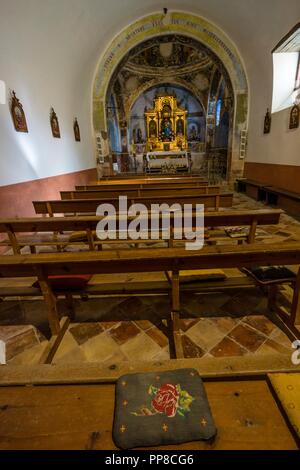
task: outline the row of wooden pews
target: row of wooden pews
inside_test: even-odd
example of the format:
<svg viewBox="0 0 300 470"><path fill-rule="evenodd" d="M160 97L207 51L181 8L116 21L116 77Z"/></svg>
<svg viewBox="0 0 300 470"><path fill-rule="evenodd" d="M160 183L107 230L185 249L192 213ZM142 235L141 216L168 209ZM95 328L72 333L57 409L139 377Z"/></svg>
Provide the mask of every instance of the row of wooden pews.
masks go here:
<svg viewBox="0 0 300 470"><path fill-rule="evenodd" d="M21 249L28 246L33 255L38 249L48 247L56 249L57 253L41 255L53 260L54 264L62 260L61 255L71 256L71 253L61 253L71 245L80 249L84 248L89 251L101 250L105 247L110 249L103 252L103 257L110 256L105 254L108 250L113 258L115 253L114 248L116 244L131 248L116 253L127 253L140 261L140 254L147 254L153 259L153 248L155 247L155 260L162 250L154 246L156 242L166 242L170 259L175 258L178 249L189 255L187 251L176 246L186 242L186 238L178 240L176 234L174 213L170 217L170 238L166 238L162 225L165 214L159 214L159 236L155 241L145 236L137 240L122 237L115 240L99 240L95 233L98 222L104 218L93 215L83 216L82 212L94 214L100 202L115 202L116 199L102 198L102 192L98 199L90 199L89 195L101 191L109 192L111 181L100 181L97 185L100 189L76 190L72 192L73 199L57 201L35 201L34 205L37 213L51 216L46 218L0 219L0 233L6 233L7 237L0 246L11 247L18 263L22 266L20 274L24 266ZM146 180L150 189L139 188L138 191L148 191L148 196L130 196L129 203L144 201L145 205L164 202L173 203L179 202L199 203L205 198L227 198L227 204L231 206L232 194L221 193L209 194L212 187L206 186L195 187L194 180L203 183L200 177L167 178L119 180L126 185L127 191L136 191L136 183L144 184ZM261 210L259 211L242 211L206 212L204 218L204 228L206 232L206 245L216 245L216 254L221 248L217 244L220 239L226 243L229 239L224 232L225 227L249 226L248 236L242 235L236 239L239 244L245 240L249 246L255 243L257 225L278 224L281 210ZM166 280L150 287L169 294L171 285L174 300L173 279L179 276L180 268L175 272L166 268L159 262L157 271L166 273ZM54 292L49 293L49 285L44 267L38 274L41 289L47 302L50 303L50 312L58 294ZM106 294L125 292L127 286L113 285L102 287L89 285L86 291L81 293ZM127 292L134 294L135 287L138 292L147 292L148 286L144 284L136 286L130 286ZM187 256L190 264L182 269L189 270L197 269L193 263L202 251L191 257ZM211 285L210 288L234 287L234 283L222 281L217 284ZM50 313L49 318L52 332L56 332L59 328L58 318L53 320ZM185 184L177 190L165 188L165 180L173 181L169 184ZM0 293L3 297L16 294L15 289L5 287ZM39 289L33 288L18 294L23 296L40 294ZM136 272L148 270L148 262L144 258ZM184 286L184 289L201 289L198 283ZM160 195L164 191L179 191L180 195ZM193 212L190 229L195 231L196 216ZM123 214L117 213L117 226L121 223ZM88 194L86 199L77 199L77 194ZM91 254L83 253L82 259L90 260ZM204 190L205 194L196 195L186 194ZM73 292L64 292L67 298L72 299ZM111 259L107 266L107 273L123 271L110 271ZM54 217L55 214L68 214L68 216ZM127 220L127 230L132 218L130 216ZM235 265L235 256L232 267L240 268L239 264ZM221 259L219 264L208 268L221 267ZM67 267L64 274L70 275ZM115 180L111 187L115 191ZM147 225L150 226L150 219L147 218ZM220 188L212 188L215 193ZM217 257L225 256L220 252ZM200 268L207 268L202 263ZM241 253L245 249L241 245ZM220 237L220 227L223 231ZM214 238L214 228L217 234ZM134 249L141 246L145 248ZM257 247L260 254L261 248ZM77 216L69 216L73 213ZM122 226L124 230L124 220ZM177 294L179 299L179 289Z"/></svg>
<svg viewBox="0 0 300 470"><path fill-rule="evenodd" d="M202 376L218 429L218 437L215 443L192 443L180 445L177 449L242 448L297 448L299 442L285 422L286 417L274 401L273 374L268 375L270 371L293 373L299 369L286 357L274 361L272 357L184 359L180 329L181 293L205 293L248 288L256 285L252 278L242 277L201 281L183 282L182 273L195 271L260 266L289 265L297 272L300 262L300 243L257 243L257 226L278 225L282 210L258 210L244 211L232 210L232 193L222 193L219 187L211 187L198 176L106 179L68 192L62 191L60 201L34 201L37 217L0 219L0 233L6 236L0 246L12 249L13 255L0 255L0 279L7 281L0 289L0 298L21 297L44 297L52 336L37 366L12 366L0 367L0 409L3 415L0 421L0 448L57 448L116 449L111 437L114 407L115 381L124 373L160 371L186 367L196 368ZM94 296L136 295L149 293L167 294L170 299L169 314L160 325L169 336L171 359L167 361L103 364L93 363L57 365L52 363L70 323L74 298ZM97 224L104 218L95 215L98 204L109 202L116 207L119 194L128 196L128 203L144 203L148 208L151 203L177 203L204 204L205 247L197 251L188 251L181 245L187 241L176 239L175 214L170 215L170 239L165 239L163 228L164 214L159 214L159 238L154 241L168 246L161 248L150 239L130 239L100 240L95 235ZM293 296L289 313L277 305L276 285L267 286L269 307L292 341L300 337L300 269L292 282ZM226 235L226 228L247 227L249 233L240 235L234 240ZM91 281L79 287L70 287L77 276L93 276ZM70 311L59 316L58 303L59 297L65 297ZM127 273L137 278L132 282L113 281L111 275L123 275ZM56 288L53 279L67 278L69 286ZM16 279L31 279L31 283L22 287L14 285ZM157 280L139 278L144 272L157 274ZM260 423L260 433L254 432L249 423L249 415L253 423ZM117 230L125 215L117 212ZM196 215L193 211L190 229L195 230ZM237 427L236 416L248 425ZM24 247L30 247L31 254L21 254ZM50 253L37 253L41 249L51 249ZM65 252L69 246L79 251ZM52 418L54 406L58 413ZM128 216L127 229L132 219ZM32 285L32 279L37 279L36 285ZM76 408L73 400L76 396Z"/></svg>
<svg viewBox="0 0 300 470"><path fill-rule="evenodd" d="M85 246L88 250L102 249L104 245L113 245L114 243L132 245L149 244L153 245L155 241L150 238L141 238L137 240L116 238L116 240L99 240L95 233L97 225L104 217L96 216L72 216L68 217L41 217L14 219L0 219L0 233L6 234L6 238L0 242L0 246L12 248L14 255L21 254L21 249L28 246L32 253L36 253L38 247L47 247L51 246L60 252L70 245L81 247ZM227 227L249 227L248 235L242 234L234 239L239 242L255 243L257 226L275 225L279 223L280 217L283 211L279 210L254 210L250 211L240 211L210 212L204 213L204 228L209 230L206 242L215 245L220 238L230 240L223 230ZM166 241L167 246L187 242L187 237L180 240L175 238L174 211L169 217L161 213L159 215L160 232L157 242ZM170 220L170 238L165 240L162 224L164 219ZM196 213L192 212L190 231L196 231ZM125 218L127 222L127 231L134 216L129 216ZM117 214L117 231L123 214ZM149 214L146 218L148 228L152 223ZM218 229L215 237L212 229Z"/></svg>

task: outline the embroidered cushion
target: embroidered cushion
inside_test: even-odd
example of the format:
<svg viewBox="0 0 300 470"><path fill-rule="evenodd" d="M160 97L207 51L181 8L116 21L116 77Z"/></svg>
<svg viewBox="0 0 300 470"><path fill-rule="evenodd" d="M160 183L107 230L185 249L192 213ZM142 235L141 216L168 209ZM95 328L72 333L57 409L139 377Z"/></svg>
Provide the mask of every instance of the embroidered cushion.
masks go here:
<svg viewBox="0 0 300 470"><path fill-rule="evenodd" d="M133 374L125 375L119 378L116 384L116 396L113 435L114 442L120 449L127 449L138 447L177 444L199 440L208 440L216 436L216 429L202 381L197 371L193 369L179 369L174 371Z"/></svg>
<svg viewBox="0 0 300 470"><path fill-rule="evenodd" d="M83 290L92 277L89 273L88 275L72 275L50 276L48 278L50 282L52 289L56 291L75 290L79 290L77 291ZM35 281L32 287L39 287L39 282Z"/></svg>

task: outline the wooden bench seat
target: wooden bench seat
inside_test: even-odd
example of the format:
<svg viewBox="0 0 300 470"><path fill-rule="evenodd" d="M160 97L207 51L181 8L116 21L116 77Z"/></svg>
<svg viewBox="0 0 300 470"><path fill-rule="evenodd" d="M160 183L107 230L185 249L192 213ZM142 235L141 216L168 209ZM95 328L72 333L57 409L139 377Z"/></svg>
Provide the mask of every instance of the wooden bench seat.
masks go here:
<svg viewBox="0 0 300 470"><path fill-rule="evenodd" d="M145 243L151 245L156 241L150 240L111 240L101 241L95 237L94 232L101 217L92 216L88 217L59 217L10 219L0 219L0 233L7 233L7 238L0 242L0 246L7 246L13 249L14 254L20 254L22 248L28 245L33 253L37 247L50 246L55 247L60 251L70 245L81 247L85 247L91 250L98 249L107 244L123 244L137 245ZM204 218L204 222L205 228L210 230L210 234L208 242L229 241L229 237L224 235L224 227L237 226L249 226L249 235L246 237L242 236L232 240L241 241L245 240L249 243L253 243L256 237L255 235L257 226L278 224L282 210L274 210L211 212L205 213ZM174 236L173 230L174 224L174 216L171 214L170 222L171 226L171 238L168 243L171 247ZM70 234L83 233L83 237L79 240L70 241ZM194 228L196 223L195 216L193 216L192 225ZM160 213L160 228L161 226L163 217ZM128 217L128 222L132 221L132 217ZM176 243L181 242L176 239ZM211 230L215 228L220 230ZM219 229L223 226L223 230Z"/></svg>
<svg viewBox="0 0 300 470"><path fill-rule="evenodd" d="M61 191L60 194L62 200L71 199L86 199L105 198L107 197L114 198L120 195L125 195L129 197L154 197L158 195L161 196L177 196L178 198L182 195L196 196L204 194L216 194L220 192L220 186L186 186L186 185L175 188L167 188L163 187L159 188L130 189L100 189L68 191Z"/></svg>
<svg viewBox="0 0 300 470"><path fill-rule="evenodd" d="M165 360L160 363L130 362L119 367L115 364L104 366L88 363L81 364L25 366L8 366L0 368L0 404L1 410L0 432L1 436L0 449L7 450L67 450L110 450L115 452L105 454L104 458L128 455L124 452L119 454L112 438L115 396L115 381L122 374L141 372L156 372L180 368L192 367L197 369L204 380L204 386L218 432L217 438L212 441L197 441L174 445L153 447L155 456L165 449L175 455L189 455L189 451L226 450L298 450L299 440L292 430L290 422L272 394L266 372L273 365L269 357L260 362L256 358L248 360L248 370L253 373L235 375L234 371L243 364L247 368L244 358L226 358L227 372L224 361L214 358L200 359ZM273 367L278 370L292 368L287 362ZM256 377L252 376L256 366Z"/></svg>
<svg viewBox="0 0 300 470"><path fill-rule="evenodd" d="M0 277L4 278L15 277L28 277L37 276L44 297L47 304L49 323L53 334L57 334L60 330L59 320L55 295L52 291L48 276L54 276L78 274L102 274L125 273L152 272L172 272L171 285L172 307L171 313L174 335L174 341L178 348L178 354L182 356L182 345L178 338L180 307L180 271L184 270L226 268L238 268L262 265L300 265L300 243L284 243L286 244L250 245L246 247L232 246L206 247L199 251L188 251L182 248L165 248L157 249L154 257L150 249L130 250L122 250L82 253L40 254L34 255L0 256ZM290 316L278 309L278 313L295 337L300 337L299 329L294 325L300 325L300 269L295 280L293 301Z"/></svg>
<svg viewBox="0 0 300 470"><path fill-rule="evenodd" d="M266 199L265 185L262 183L250 179L244 178L240 178L242 179L237 179L237 188L238 192L244 192L250 197L256 200L257 201L265 201Z"/></svg>
<svg viewBox="0 0 300 470"><path fill-rule="evenodd" d="M264 189L266 193L266 201L268 204L278 206L282 208L292 215L300 216L300 194L292 192L279 188L272 186L265 186Z"/></svg>
<svg viewBox="0 0 300 470"><path fill-rule="evenodd" d="M36 214L42 214L52 216L56 214L78 214L76 215L96 214L97 208L102 204L110 204L115 207L116 210L119 210L119 198L101 198L99 199L53 200L47 201L33 201L33 203ZM178 203L182 204L203 204L206 209L211 208L217 210L221 207L232 207L233 193L223 193L219 194L205 194L197 196L193 196L181 195L179 199L178 196L157 196L149 198L147 197L143 197L127 198L127 207L133 204L143 204L150 209L152 204L161 204L165 203L171 205Z"/></svg>

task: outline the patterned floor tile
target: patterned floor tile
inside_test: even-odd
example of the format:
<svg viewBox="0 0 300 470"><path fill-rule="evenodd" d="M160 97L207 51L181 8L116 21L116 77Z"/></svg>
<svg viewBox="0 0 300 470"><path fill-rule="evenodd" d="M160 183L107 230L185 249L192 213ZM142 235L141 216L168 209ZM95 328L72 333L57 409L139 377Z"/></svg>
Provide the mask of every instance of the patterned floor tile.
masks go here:
<svg viewBox="0 0 300 470"><path fill-rule="evenodd" d="M69 331L77 342L80 345L87 341L89 339L99 334L104 331L102 327L101 327L99 323L81 323L76 325L69 328Z"/></svg>
<svg viewBox="0 0 300 470"><path fill-rule="evenodd" d="M239 356L243 356L249 354L249 352L243 347L231 339L227 336L224 339L212 349L208 353L214 357L218 357Z"/></svg>
<svg viewBox="0 0 300 470"><path fill-rule="evenodd" d="M187 336L182 334L181 338L183 349L185 359L186 358L198 358L202 357L205 353L206 352L202 349L196 344Z"/></svg>
<svg viewBox="0 0 300 470"><path fill-rule="evenodd" d="M215 324L220 331L225 334L229 333L239 322L240 321L238 318L226 317L210 317L209 320L214 324Z"/></svg>
<svg viewBox="0 0 300 470"><path fill-rule="evenodd" d="M153 327L153 323L149 322L151 321L145 320L135 320L134 322L137 326L143 330L148 330L148 329Z"/></svg>
<svg viewBox="0 0 300 470"><path fill-rule="evenodd" d="M273 323L267 318L263 316L259 315L255 315L251 316L243 317L242 322L258 330L267 336L269 336L276 327L277 326Z"/></svg>
<svg viewBox="0 0 300 470"><path fill-rule="evenodd" d="M121 322L118 326L111 328L108 332L109 335L120 345L124 344L125 342L134 337L140 333L140 329L132 322L128 321L123 321L125 322Z"/></svg>
<svg viewBox="0 0 300 470"><path fill-rule="evenodd" d="M145 332L149 335L151 339L157 343L161 348L164 348L168 346L169 344L168 338L165 335L165 334L156 327L155 326Z"/></svg>
<svg viewBox="0 0 300 470"><path fill-rule="evenodd" d="M210 320L205 318L201 318L199 322L187 331L186 334L193 342L201 348L205 350L209 350L219 342L224 336L224 335L217 326L213 324Z"/></svg>
<svg viewBox="0 0 300 470"><path fill-rule="evenodd" d="M85 356L87 361L94 362L100 362L108 359L119 352L119 347L115 341L105 333L101 334L93 337L86 342L80 347L83 352Z"/></svg>
<svg viewBox="0 0 300 470"><path fill-rule="evenodd" d="M154 356L158 355L161 351L161 349L148 335L144 333L140 333L140 334L131 339L125 343L121 347L121 351L126 355L129 360L138 361L143 361L152 360Z"/></svg>
<svg viewBox="0 0 300 470"><path fill-rule="evenodd" d="M180 319L179 326L180 324L180 329L184 332L185 332L197 323L198 323L199 319Z"/></svg>
<svg viewBox="0 0 300 470"><path fill-rule="evenodd" d="M270 338L271 339L272 339L278 343L279 343L289 349L291 349L291 347L292 341L285 335L283 331L278 328L277 328L271 333Z"/></svg>
<svg viewBox="0 0 300 470"><path fill-rule="evenodd" d="M240 324L230 332L228 336L233 339L242 346L251 352L255 352L267 338L257 331L245 325Z"/></svg>
<svg viewBox="0 0 300 470"><path fill-rule="evenodd" d="M269 354L278 353L284 355L291 355L292 353L292 349L289 349L282 345L271 339L267 339L259 348L256 353L257 354Z"/></svg>

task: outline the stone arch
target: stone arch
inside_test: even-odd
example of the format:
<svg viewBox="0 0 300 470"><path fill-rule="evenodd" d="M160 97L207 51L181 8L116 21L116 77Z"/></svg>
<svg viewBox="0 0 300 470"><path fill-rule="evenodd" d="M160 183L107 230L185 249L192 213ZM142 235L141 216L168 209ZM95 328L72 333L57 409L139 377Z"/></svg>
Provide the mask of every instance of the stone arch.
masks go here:
<svg viewBox="0 0 300 470"><path fill-rule="evenodd" d="M233 129L231 140L231 153L229 161L230 179L233 180L243 172L243 160L239 159L240 141L240 134L242 130L247 130L248 118L248 81L242 60L234 44L222 30L215 25L200 17L186 12L171 11L166 16L159 12L142 18L127 27L115 37L100 59L96 70L93 87L93 126L97 141L97 156L106 159L109 163L109 157L107 137L107 127L105 106L107 90L112 76L123 58L132 48L150 38L172 33L185 35L193 38L208 47L219 59L224 65L232 84L234 96L234 106Z"/></svg>

